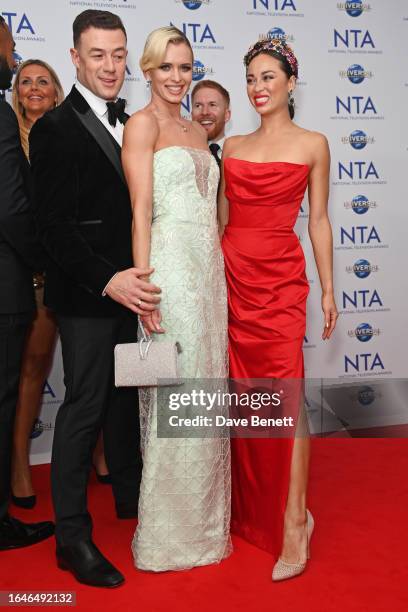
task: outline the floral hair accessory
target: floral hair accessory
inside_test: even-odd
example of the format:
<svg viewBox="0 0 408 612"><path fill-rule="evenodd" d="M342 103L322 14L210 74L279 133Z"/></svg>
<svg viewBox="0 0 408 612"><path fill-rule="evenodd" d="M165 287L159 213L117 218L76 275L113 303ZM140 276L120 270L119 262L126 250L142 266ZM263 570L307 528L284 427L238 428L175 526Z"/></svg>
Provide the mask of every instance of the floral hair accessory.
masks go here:
<svg viewBox="0 0 408 612"><path fill-rule="evenodd" d="M281 40L274 38L264 38L255 43L248 51L244 58L244 65L248 66L252 59L261 53L267 51L272 51L280 55L287 60L291 68L293 76L298 77L298 62L290 46Z"/></svg>

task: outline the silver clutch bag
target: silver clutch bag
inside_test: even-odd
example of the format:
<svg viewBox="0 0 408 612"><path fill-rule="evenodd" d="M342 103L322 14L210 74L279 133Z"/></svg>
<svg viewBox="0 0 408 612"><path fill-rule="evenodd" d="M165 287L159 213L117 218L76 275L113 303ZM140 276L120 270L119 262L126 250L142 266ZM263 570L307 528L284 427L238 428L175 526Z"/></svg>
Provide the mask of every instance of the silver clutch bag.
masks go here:
<svg viewBox="0 0 408 612"><path fill-rule="evenodd" d="M115 387L155 386L174 384L179 384L178 355L181 351L179 343L164 341L153 341L152 337L147 335L139 317L140 340L136 343L116 344L114 351L114 363Z"/></svg>

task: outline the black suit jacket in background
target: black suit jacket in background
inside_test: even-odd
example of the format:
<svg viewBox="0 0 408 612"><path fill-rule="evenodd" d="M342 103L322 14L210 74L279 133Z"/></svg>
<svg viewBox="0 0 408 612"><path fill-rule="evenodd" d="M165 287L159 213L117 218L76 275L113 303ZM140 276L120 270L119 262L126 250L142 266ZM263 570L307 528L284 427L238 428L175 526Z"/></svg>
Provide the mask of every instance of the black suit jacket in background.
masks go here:
<svg viewBox="0 0 408 612"><path fill-rule="evenodd" d="M35 307L32 272L41 271L45 264L45 255L36 238L35 222L32 213L30 201L30 172L28 162L21 147L19 129L17 119L11 106L4 100L0 98L0 314L14 314L33 311Z"/></svg>
<svg viewBox="0 0 408 612"><path fill-rule="evenodd" d="M102 297L103 289L116 272L132 266L131 230L132 218L130 199L120 160L120 147L93 112L81 94L73 87L65 101L58 107L37 121L30 132L30 157L33 180L34 203L40 238L52 260L46 271L45 304L60 314L88 317L115 316L123 312L124 308L106 296Z"/></svg>

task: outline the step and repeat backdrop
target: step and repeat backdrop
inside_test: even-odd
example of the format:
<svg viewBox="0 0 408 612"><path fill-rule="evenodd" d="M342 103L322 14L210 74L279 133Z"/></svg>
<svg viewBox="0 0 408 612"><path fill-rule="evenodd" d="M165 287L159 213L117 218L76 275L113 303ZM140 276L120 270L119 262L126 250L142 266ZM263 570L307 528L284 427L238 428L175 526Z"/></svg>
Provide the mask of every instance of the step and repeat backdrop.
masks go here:
<svg viewBox="0 0 408 612"><path fill-rule="evenodd" d="M303 127L322 132L328 137L332 156L329 210L333 228L336 299L341 314L334 337L328 343L321 340L323 321L320 304L321 292L308 233L308 205L306 197L301 209L296 229L305 252L311 289L308 304L308 323L304 346L306 377L311 378L350 379L361 385L355 393L348 396L358 410L366 410L376 402L376 392L370 381L406 377L408 334L407 316L408 276L399 270L407 255L408 202L406 197L408 130L407 125L408 89L408 3L404 0L380 0L339 2L335 0L87 0L45 0L35 3L24 0L1 0L0 11L12 30L16 43L16 52L20 59L43 58L57 70L67 94L76 78L69 54L72 43L72 21L79 12L89 8L110 10L120 15L127 30L129 51L126 80L121 95L127 98L131 112L145 105L149 94L138 63L147 34L156 27L173 24L185 32L195 50L194 81L210 78L221 82L231 93L232 115L227 134L247 133L257 127L257 118L246 97L243 57L248 47L262 36L278 37L288 41L298 57L300 70L296 93L296 121ZM64 393L60 348L57 347L53 367L44 389L42 412L33 434L32 462L43 462L49 459L55 415ZM187 117L192 107L189 94L183 102L183 112Z"/></svg>

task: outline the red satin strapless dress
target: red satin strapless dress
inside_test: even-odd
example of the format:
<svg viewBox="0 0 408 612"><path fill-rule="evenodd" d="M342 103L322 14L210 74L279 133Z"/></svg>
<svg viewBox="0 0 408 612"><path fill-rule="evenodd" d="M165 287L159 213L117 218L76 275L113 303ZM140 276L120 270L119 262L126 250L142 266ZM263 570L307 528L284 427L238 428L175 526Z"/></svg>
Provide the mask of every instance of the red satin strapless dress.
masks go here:
<svg viewBox="0 0 408 612"><path fill-rule="evenodd" d="M305 271L305 259L299 240L293 230L308 181L308 165L281 162L256 163L227 157L224 162L226 196L229 201L229 222L222 237L228 290L229 320L229 353L231 378L304 378L302 347L306 324L306 303L309 287ZM287 500L293 439L250 439L232 438L232 532L276 556L281 553L284 513Z"/></svg>

